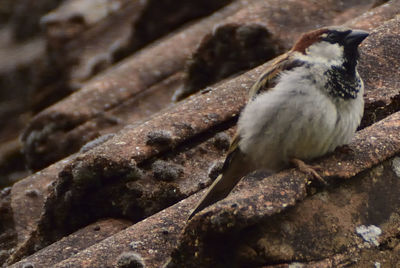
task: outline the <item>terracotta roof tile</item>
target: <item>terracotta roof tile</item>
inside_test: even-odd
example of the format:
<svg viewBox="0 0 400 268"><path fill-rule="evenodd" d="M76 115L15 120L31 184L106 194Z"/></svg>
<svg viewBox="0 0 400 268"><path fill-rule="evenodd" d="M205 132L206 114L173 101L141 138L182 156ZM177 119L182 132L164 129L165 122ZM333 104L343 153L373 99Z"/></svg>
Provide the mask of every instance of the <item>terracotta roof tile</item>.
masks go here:
<svg viewBox="0 0 400 268"><path fill-rule="evenodd" d="M55 52L59 43L50 43L59 38L71 39L67 44L71 49L64 57L80 59L74 74L87 74L84 78L73 75L61 83L70 86L77 81L83 85L81 89L35 116L23 135L24 148L30 166L41 170L22 180L0 194L0 227L4 232L0 236L0 263L11 255L7 262L15 268L27 263L42 266L67 267L113 267L131 259L139 260L149 267L159 267L168 262L170 267L210 267L231 265L286 267L293 262L314 266L339 266L354 262L361 267L372 261L394 267L399 261L396 252L399 227L397 212L400 203L398 189L400 138L400 96L398 88L399 48L399 1L388 1L385 5L374 1L322 1L311 4L307 1L235 1L212 14L191 23L150 44L146 44L179 24L200 11L184 13L185 7L181 4L175 15L166 12L164 20L173 20L153 36L149 32L158 1L132 1L127 5L140 7L134 15L126 8L90 21L91 11L82 10L83 28L75 27L69 18L79 10L67 11L76 1L67 1L42 23L48 26L47 41ZM245 177L228 197L201 212L187 223L188 214L217 173L223 159L239 113L246 101L248 89L269 63L255 66L288 49L295 38L304 31L324 25L344 23L351 27L369 30L371 34L362 44L359 70L365 82L365 116L348 153L339 151L315 161L322 167L321 175L329 182L328 187L309 182L307 175L292 169L267 177L260 170ZM106 70L91 78L94 69L87 68L91 58L109 52L109 45L122 36L125 43L144 48L128 56L116 65L116 57L103 66ZM272 49L257 63L258 57L244 52L253 40L270 42ZM189 96L178 102L171 101L174 92L184 89L197 80ZM368 240L358 231L362 225L383 232ZM97 32L115 27L119 19L123 25L118 30L102 35ZM212 78L199 75L200 71L219 73ZM245 65L235 65L234 61L246 61ZM64 55L59 49L57 57L62 60ZM96 45L94 50L79 49ZM217 53L222 43L224 50ZM383 245L377 249L373 243Z"/></svg>

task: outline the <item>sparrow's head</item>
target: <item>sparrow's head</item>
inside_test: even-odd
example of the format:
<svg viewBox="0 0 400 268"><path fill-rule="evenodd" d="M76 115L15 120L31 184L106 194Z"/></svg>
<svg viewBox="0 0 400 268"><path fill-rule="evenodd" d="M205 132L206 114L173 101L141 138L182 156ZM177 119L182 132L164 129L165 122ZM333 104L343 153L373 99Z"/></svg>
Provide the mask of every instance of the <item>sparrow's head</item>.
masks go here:
<svg viewBox="0 0 400 268"><path fill-rule="evenodd" d="M342 27L329 27L319 29L303 34L293 47L291 51L296 51L302 54L309 61L333 65L341 65L350 72L355 71L358 57L358 45L368 36L367 32L359 30L354 30Z"/></svg>

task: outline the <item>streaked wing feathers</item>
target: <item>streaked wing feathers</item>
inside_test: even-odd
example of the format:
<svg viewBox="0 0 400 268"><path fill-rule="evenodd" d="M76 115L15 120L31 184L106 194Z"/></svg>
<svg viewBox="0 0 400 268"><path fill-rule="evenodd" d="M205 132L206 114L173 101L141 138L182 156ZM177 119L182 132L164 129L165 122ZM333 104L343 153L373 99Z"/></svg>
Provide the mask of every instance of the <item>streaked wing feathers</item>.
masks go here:
<svg viewBox="0 0 400 268"><path fill-rule="evenodd" d="M240 136L236 133L233 138L226 156L221 173L224 173L229 167L233 156L238 148L238 147L240 140Z"/></svg>
<svg viewBox="0 0 400 268"><path fill-rule="evenodd" d="M280 74L284 71L287 71L300 66L304 65L304 62L297 60L291 60L290 53L286 53L276 58L267 68L264 72L257 80L251 88L249 92L249 100L253 99L259 94L273 88L276 84Z"/></svg>

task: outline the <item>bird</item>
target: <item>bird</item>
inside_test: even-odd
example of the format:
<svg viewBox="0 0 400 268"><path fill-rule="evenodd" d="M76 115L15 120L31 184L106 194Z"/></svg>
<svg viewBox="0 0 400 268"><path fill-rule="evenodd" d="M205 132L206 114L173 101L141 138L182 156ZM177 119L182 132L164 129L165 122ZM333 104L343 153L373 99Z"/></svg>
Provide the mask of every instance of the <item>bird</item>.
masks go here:
<svg viewBox="0 0 400 268"><path fill-rule="evenodd" d="M239 116L236 133L231 143L220 174L191 213L188 220L200 211L227 196L242 177L256 170L263 170L273 174L293 165L319 179L323 180L315 169L304 162L322 156L351 141L362 119L364 108L363 94L364 90L363 82L357 70L359 55L358 47L369 34L365 31L339 26L331 26L317 29L303 34L288 52L277 57L265 70L250 89L247 103Z"/></svg>

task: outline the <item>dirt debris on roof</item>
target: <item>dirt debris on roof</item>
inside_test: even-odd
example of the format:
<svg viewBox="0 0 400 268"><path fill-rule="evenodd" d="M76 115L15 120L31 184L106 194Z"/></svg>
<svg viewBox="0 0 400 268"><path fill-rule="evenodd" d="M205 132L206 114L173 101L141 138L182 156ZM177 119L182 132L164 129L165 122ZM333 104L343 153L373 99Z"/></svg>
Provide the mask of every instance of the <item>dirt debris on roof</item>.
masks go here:
<svg viewBox="0 0 400 268"><path fill-rule="evenodd" d="M399 76L393 69L399 69L400 1L322 1L311 5L308 1L194 1L192 5L164 0L160 5L171 11L159 13L157 1L99 1L100 6L85 8L97 4L89 1L65 1L42 19L48 49L41 52L57 62L62 86L77 92L44 109L31 119L22 139L28 166L38 171L5 190L0 195L0 263L21 267L26 264L55 267L123 267L135 263L147 267L228 267L243 266L286 267L297 264L313 267L349 266L358 267L378 263L395 267L398 263L399 236L398 154L400 150ZM256 67L288 49L300 33L323 25L342 24L371 31L370 35L362 45L359 70L365 82L365 116L355 139L350 145L351 153L337 152L316 161L323 167L322 173L329 186L309 184L307 176L293 169L268 177L260 171L246 176L229 197L197 214L188 224L187 215L204 192L200 191L212 182L235 130L236 119L247 98L247 90L269 63ZM33 113L50 104L41 101L50 95L64 96L49 79L34 91ZM363 225L367 228L375 225L382 233L373 238L374 244L364 240L356 229ZM151 19L156 15L165 22L158 29ZM10 158L9 145L0 158L5 164ZM42 76L49 66L40 70Z"/></svg>

